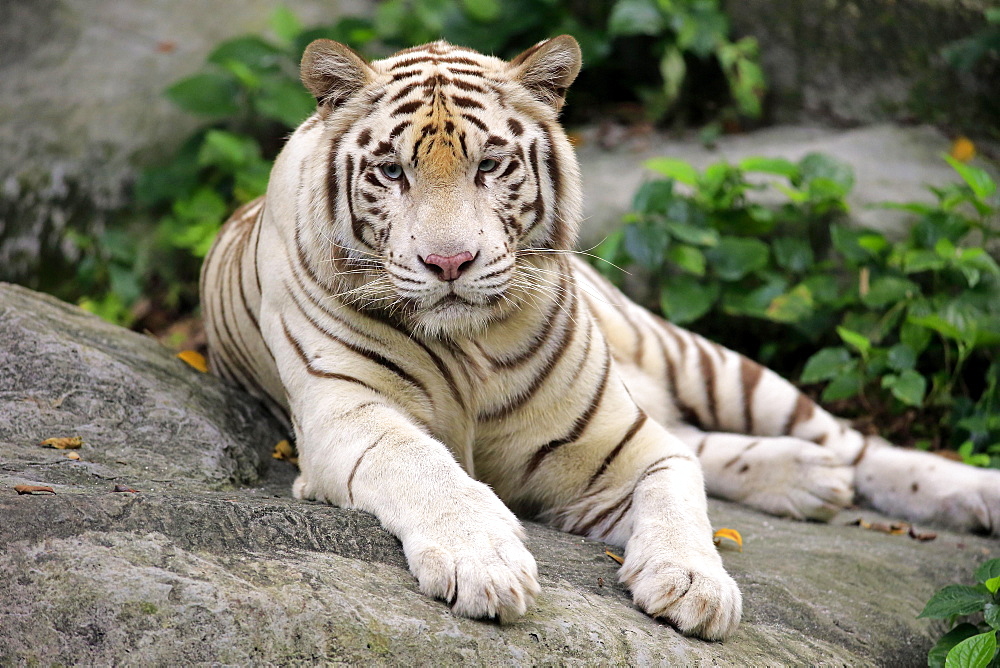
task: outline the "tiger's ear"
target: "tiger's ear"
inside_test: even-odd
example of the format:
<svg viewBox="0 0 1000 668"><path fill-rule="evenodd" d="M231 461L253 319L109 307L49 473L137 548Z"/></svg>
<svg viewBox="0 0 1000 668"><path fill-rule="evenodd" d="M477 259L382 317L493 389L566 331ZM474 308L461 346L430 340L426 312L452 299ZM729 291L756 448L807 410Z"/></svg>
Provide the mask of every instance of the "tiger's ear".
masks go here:
<svg viewBox="0 0 1000 668"><path fill-rule="evenodd" d="M582 60L581 50L576 40L571 35L563 35L541 42L523 52L511 61L510 65L514 68L514 79L522 84L538 98L558 111L563 106L566 92L580 71Z"/></svg>
<svg viewBox="0 0 1000 668"><path fill-rule="evenodd" d="M327 39L316 39L306 48L301 61L300 76L303 83L316 99L320 106L337 107L375 79L375 72L358 53L346 45Z"/></svg>

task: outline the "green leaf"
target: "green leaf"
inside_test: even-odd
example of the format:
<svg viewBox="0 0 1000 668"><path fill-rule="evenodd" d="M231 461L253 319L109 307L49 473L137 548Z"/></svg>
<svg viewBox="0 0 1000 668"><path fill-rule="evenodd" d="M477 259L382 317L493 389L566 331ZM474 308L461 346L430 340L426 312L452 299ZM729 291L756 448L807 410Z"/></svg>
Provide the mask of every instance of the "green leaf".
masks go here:
<svg viewBox="0 0 1000 668"><path fill-rule="evenodd" d="M997 647L996 633L991 630L963 640L949 651L945 663L945 668L987 668L996 653Z"/></svg>
<svg viewBox="0 0 1000 668"><path fill-rule="evenodd" d="M811 247L805 239L789 236L774 238L771 243L776 262L782 268L792 272L803 273L814 265L814 255Z"/></svg>
<svg viewBox="0 0 1000 668"><path fill-rule="evenodd" d="M201 148L198 155L198 163L202 166L216 166L233 174L260 157L260 148L256 141L251 137L220 130L209 130L206 134Z"/></svg>
<svg viewBox="0 0 1000 668"><path fill-rule="evenodd" d="M988 579L985 583L983 583L990 592L994 594L1000 589L1000 576L999 576Z"/></svg>
<svg viewBox="0 0 1000 668"><path fill-rule="evenodd" d="M794 323L806 319L814 313L815 303L811 292L805 284L799 284L790 291L774 298L769 305L766 311L766 316L775 322Z"/></svg>
<svg viewBox="0 0 1000 668"><path fill-rule="evenodd" d="M834 378L844 372L852 363L851 353L845 347L829 347L820 350L811 356L806 363L800 378L801 383L813 383Z"/></svg>
<svg viewBox="0 0 1000 668"><path fill-rule="evenodd" d="M900 341L912 349L917 354L922 353L930 343L933 336L932 331L924 326L913 323L907 320L900 327Z"/></svg>
<svg viewBox="0 0 1000 668"><path fill-rule="evenodd" d="M315 110L316 104L314 99L302 86L298 81L281 77L273 77L265 80L254 100L254 107L262 115L282 123L289 129L295 128Z"/></svg>
<svg viewBox="0 0 1000 668"><path fill-rule="evenodd" d="M904 278L892 276L881 276L872 281L868 292L860 298L866 306L873 308L881 308L910 299L920 294L920 289L917 284Z"/></svg>
<svg viewBox="0 0 1000 668"><path fill-rule="evenodd" d="M462 4L469 17L476 21L487 23L495 21L500 17L502 7L499 0L463 0Z"/></svg>
<svg viewBox="0 0 1000 668"><path fill-rule="evenodd" d="M982 587L975 587L963 585L949 585L935 593L928 602L917 618L936 618L945 619L957 615L967 615L984 609L986 603L990 602L990 594Z"/></svg>
<svg viewBox="0 0 1000 668"><path fill-rule="evenodd" d="M808 185L812 182L822 179L827 181L821 188L843 197L852 189L854 182L853 170L849 165L830 156L820 153L809 153L799 163L800 177L804 184Z"/></svg>
<svg viewBox="0 0 1000 668"><path fill-rule="evenodd" d="M889 374L883 377L882 386L889 389L894 396L904 404L912 406L921 406L925 395L927 386L926 379L919 373L912 369L906 369L897 375Z"/></svg>
<svg viewBox="0 0 1000 668"><path fill-rule="evenodd" d="M907 316L907 322L929 328L948 338L959 341L964 340L963 332L940 315L933 314L922 316L918 316L911 314Z"/></svg>
<svg viewBox="0 0 1000 668"><path fill-rule="evenodd" d="M745 172L751 172L771 174L785 177L791 179L797 176L799 172L799 167L793 163L787 160L779 158L749 157L739 162L738 167Z"/></svg>
<svg viewBox="0 0 1000 668"><path fill-rule="evenodd" d="M962 623L943 636L928 653L928 664L929 668L944 668L947 655L950 650L962 641L980 633L976 626L969 623Z"/></svg>
<svg viewBox="0 0 1000 668"><path fill-rule="evenodd" d="M669 236L664 228L650 221L643 221L627 225L624 229L623 247L636 263L649 270L658 270L662 264L669 241Z"/></svg>
<svg viewBox="0 0 1000 668"><path fill-rule="evenodd" d="M997 185L985 171L963 163L946 154L944 158L969 186L978 199L985 200L994 194L997 189Z"/></svg>
<svg viewBox="0 0 1000 668"><path fill-rule="evenodd" d="M667 251L667 257L668 261L690 274L697 276L704 276L706 267L706 260L702 251L695 247L684 244L672 244Z"/></svg>
<svg viewBox="0 0 1000 668"><path fill-rule="evenodd" d="M977 582L984 583L988 580L993 578L1000 577L1000 558L989 560L980 565L975 572L974 576Z"/></svg>
<svg viewBox="0 0 1000 668"><path fill-rule="evenodd" d="M237 61L258 72L266 72L273 71L278 68L282 58L284 57L280 49L257 36L248 35L232 39L224 42L214 49L208 57L207 61L221 66L229 61Z"/></svg>
<svg viewBox="0 0 1000 668"><path fill-rule="evenodd" d="M660 35L666 27L664 18L657 5L656 0L618 0L612 10L608 22L608 30L611 36L644 35Z"/></svg>
<svg viewBox="0 0 1000 668"><path fill-rule="evenodd" d="M866 357L870 351L872 346L871 342L867 337L860 333L851 330L847 328L838 326L836 329L837 333L844 342L856 349L864 356Z"/></svg>
<svg viewBox="0 0 1000 668"><path fill-rule="evenodd" d="M292 44L296 38L302 31L302 25L294 13L285 6L280 6L271 14L270 24L271 30L287 45Z"/></svg>
<svg viewBox="0 0 1000 668"><path fill-rule="evenodd" d="M707 227L702 227L674 220L668 220L666 226L671 235L682 242L698 246L705 246L709 247L717 245L719 238L719 234L715 229Z"/></svg>
<svg viewBox="0 0 1000 668"><path fill-rule="evenodd" d="M831 380L821 395L821 401L835 401L850 398L860 394L864 386L864 381L860 371L854 369L841 374Z"/></svg>
<svg viewBox="0 0 1000 668"><path fill-rule="evenodd" d="M736 281L750 273L762 269L767 266L769 255L769 247L763 242L756 239L749 239L729 236L721 238L717 246L706 251L706 255L715 273L725 281Z"/></svg>
<svg viewBox="0 0 1000 668"><path fill-rule="evenodd" d="M985 606L984 613L984 619L993 629L1000 630L1000 603L990 603Z"/></svg>
<svg viewBox="0 0 1000 668"><path fill-rule="evenodd" d="M166 89L165 96L186 111L196 114L210 116L223 116L236 114L239 110L237 102L238 88L234 78L226 74L204 73L191 76L181 80Z"/></svg>
<svg viewBox="0 0 1000 668"><path fill-rule="evenodd" d="M896 371L903 371L912 369L916 366L917 354L911 346L905 343L898 343L890 348L887 354L887 360L890 367Z"/></svg>
<svg viewBox="0 0 1000 668"><path fill-rule="evenodd" d="M670 180L657 180L644 182L634 195L632 206L633 210L644 213L655 213L666 214L670 206L678 199L674 192L674 182Z"/></svg>
<svg viewBox="0 0 1000 668"><path fill-rule="evenodd" d="M666 317L674 323L683 324L695 321L709 311L718 298L721 289L717 282L708 283L687 275L672 277L661 289L660 300L661 307Z"/></svg>
<svg viewBox="0 0 1000 668"><path fill-rule="evenodd" d="M922 249L910 249L905 252L903 256L903 271L908 274L926 271L940 270L947 266L947 261L933 251Z"/></svg>
<svg viewBox="0 0 1000 668"><path fill-rule="evenodd" d="M679 159L661 157L650 159L644 162L643 166L662 175L684 184L694 186L698 183L699 173L695 168L688 163Z"/></svg>

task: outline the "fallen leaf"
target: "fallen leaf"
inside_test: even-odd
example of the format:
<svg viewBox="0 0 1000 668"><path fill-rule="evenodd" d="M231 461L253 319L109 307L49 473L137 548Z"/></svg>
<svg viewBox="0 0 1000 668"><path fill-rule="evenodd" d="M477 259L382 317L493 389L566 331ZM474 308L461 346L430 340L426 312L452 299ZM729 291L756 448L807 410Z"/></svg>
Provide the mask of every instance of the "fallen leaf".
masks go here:
<svg viewBox="0 0 1000 668"><path fill-rule="evenodd" d="M140 491L121 484L116 484L112 492L131 493L137 493Z"/></svg>
<svg viewBox="0 0 1000 668"><path fill-rule="evenodd" d="M290 444L288 440L284 439L275 444L272 454L272 458L280 460L287 461L293 464L297 464L298 460L297 454L295 448Z"/></svg>
<svg viewBox="0 0 1000 668"><path fill-rule="evenodd" d="M68 459L75 460L79 460L81 459L80 455L76 452L75 451L72 451L65 453L65 455Z"/></svg>
<svg viewBox="0 0 1000 668"><path fill-rule="evenodd" d="M742 552L743 548L743 542L741 534L735 530L727 528L720 528L713 533L713 541L716 547L719 548L724 544L729 545L723 541L730 541L736 544L738 551Z"/></svg>
<svg viewBox="0 0 1000 668"><path fill-rule="evenodd" d="M935 540L938 535L934 532L918 532L915 528L911 526L909 530L909 536L914 539L918 541L925 542Z"/></svg>
<svg viewBox="0 0 1000 668"><path fill-rule="evenodd" d="M39 445L58 449L77 449L81 447L83 443L82 437L77 436L75 437L62 437L50 438L42 441Z"/></svg>
<svg viewBox="0 0 1000 668"><path fill-rule="evenodd" d="M22 484L14 487L15 491L20 495L31 494L41 494L45 493L52 494L56 494L52 487L44 486Z"/></svg>
<svg viewBox="0 0 1000 668"><path fill-rule="evenodd" d="M606 549L605 554L623 566L624 562L623 558L607 550Z"/></svg>
<svg viewBox="0 0 1000 668"><path fill-rule="evenodd" d="M156 47L156 51L159 53L171 53L175 51L177 47L176 42L166 40L157 42Z"/></svg>
<svg viewBox="0 0 1000 668"><path fill-rule="evenodd" d="M964 136L959 136L953 141L950 153L951 157L961 162L969 162L976 154L976 149L974 144L971 140Z"/></svg>
<svg viewBox="0 0 1000 668"><path fill-rule="evenodd" d="M598 577L597 582L597 584L599 588L603 588L604 586L604 581L602 577Z"/></svg>
<svg viewBox="0 0 1000 668"><path fill-rule="evenodd" d="M912 529L911 524L904 522L894 522L890 523L878 522L868 522L860 517L849 524L873 531L894 535L900 535L909 533Z"/></svg>
<svg viewBox="0 0 1000 668"><path fill-rule="evenodd" d="M204 373L208 371L207 361L203 355L193 350L184 350L177 354L176 356L183 361L200 372Z"/></svg>

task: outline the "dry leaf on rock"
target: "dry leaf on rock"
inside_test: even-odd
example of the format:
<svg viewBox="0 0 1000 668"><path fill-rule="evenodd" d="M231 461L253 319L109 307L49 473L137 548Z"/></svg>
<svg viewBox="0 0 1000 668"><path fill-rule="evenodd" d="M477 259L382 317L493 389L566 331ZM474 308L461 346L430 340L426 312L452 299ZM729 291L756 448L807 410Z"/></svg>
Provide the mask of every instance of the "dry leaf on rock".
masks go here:
<svg viewBox="0 0 1000 668"><path fill-rule="evenodd" d="M43 440L39 445L52 448L61 449L77 449L81 447L83 443L82 437L77 436L75 437L56 437Z"/></svg>
<svg viewBox="0 0 1000 668"><path fill-rule="evenodd" d="M280 460L287 461L293 464L297 464L298 460L297 453L294 447L290 444L288 440L284 439L275 444L272 454L272 458Z"/></svg>
<svg viewBox="0 0 1000 668"><path fill-rule="evenodd" d="M76 461L81 459L80 455L76 452L75 451L72 451L64 453L67 458Z"/></svg>
<svg viewBox="0 0 1000 668"><path fill-rule="evenodd" d="M183 361L200 372L204 373L208 371L207 361L203 355L193 350L186 350L177 354L176 356Z"/></svg>
<svg viewBox="0 0 1000 668"><path fill-rule="evenodd" d="M21 484L14 487L14 489L19 495L32 494L56 494L53 488L45 486Z"/></svg>
<svg viewBox="0 0 1000 668"><path fill-rule="evenodd" d="M114 486L113 492L132 493L137 493L140 491L124 485L118 484Z"/></svg>
<svg viewBox="0 0 1000 668"><path fill-rule="evenodd" d="M607 550L606 549L605 554L620 564L624 564L623 558Z"/></svg>
<svg viewBox="0 0 1000 668"><path fill-rule="evenodd" d="M713 542L717 548L721 548L725 545L731 548L731 544L735 544L738 551L742 552L743 548L743 542L741 534L737 530L726 528L720 528L713 533Z"/></svg>

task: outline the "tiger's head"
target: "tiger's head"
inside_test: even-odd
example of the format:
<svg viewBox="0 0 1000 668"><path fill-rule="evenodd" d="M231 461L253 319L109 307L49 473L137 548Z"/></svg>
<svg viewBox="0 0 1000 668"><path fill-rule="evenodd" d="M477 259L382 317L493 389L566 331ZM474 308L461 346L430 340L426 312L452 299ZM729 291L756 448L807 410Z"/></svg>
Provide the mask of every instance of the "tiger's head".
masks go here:
<svg viewBox="0 0 1000 668"><path fill-rule="evenodd" d="M368 63L347 46L328 40L317 40L306 49L301 66L301 80L318 101L318 111L308 122L316 133L314 165L326 177L321 191L316 189L309 243L321 251L310 254L346 302L399 319L422 335L449 337L471 335L544 292L558 290L559 278L549 266L559 251L570 250L575 242L581 207L579 173L573 150L557 119L567 89L581 68L580 48L572 37L565 35L539 43L509 62L439 41Z"/></svg>

